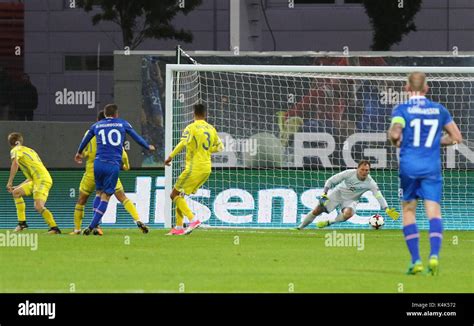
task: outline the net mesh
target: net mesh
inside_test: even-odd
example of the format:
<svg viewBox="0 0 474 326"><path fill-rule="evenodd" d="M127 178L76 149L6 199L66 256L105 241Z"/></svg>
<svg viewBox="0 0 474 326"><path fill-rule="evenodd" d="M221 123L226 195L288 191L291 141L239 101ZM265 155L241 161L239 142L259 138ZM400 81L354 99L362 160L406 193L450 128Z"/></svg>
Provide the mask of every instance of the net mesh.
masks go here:
<svg viewBox="0 0 474 326"><path fill-rule="evenodd" d="M303 73L267 72L263 73L204 71L173 72L173 102L172 146L177 145L182 131L193 119L193 104L202 103L208 107L208 120L218 131L225 145L225 151L213 156L213 171L207 183L194 195L187 198L191 208L201 220L212 226L229 227L292 227L316 205L326 179L336 173L348 168L354 168L360 159L369 159L372 164L372 175L390 205L400 209L397 150L387 142L386 134L394 106L408 99L403 87L406 81L406 74L394 73ZM474 139L473 74L427 74L430 88L428 98L446 106L461 130L465 140L462 145L442 149L442 158L444 181L443 214L448 229L474 229L470 207L474 204ZM373 195L368 191L361 199L357 207L357 214L350 221L334 227L367 227L367 219L381 209ZM171 183L175 182L185 165L184 152L173 160ZM400 223L386 219L386 228L400 228ZM421 228L427 228L427 220L422 218L419 222ZM425 214L420 204L418 214ZM325 214L317 219L327 219Z"/></svg>

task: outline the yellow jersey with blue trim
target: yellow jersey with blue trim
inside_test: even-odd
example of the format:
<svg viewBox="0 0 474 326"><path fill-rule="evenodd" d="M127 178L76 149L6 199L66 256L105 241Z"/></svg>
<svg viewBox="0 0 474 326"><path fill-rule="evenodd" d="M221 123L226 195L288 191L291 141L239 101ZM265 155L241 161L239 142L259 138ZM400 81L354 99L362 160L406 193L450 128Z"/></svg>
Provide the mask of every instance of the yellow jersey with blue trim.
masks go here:
<svg viewBox="0 0 474 326"><path fill-rule="evenodd" d="M48 171L36 151L28 147L20 145L17 145L11 150L10 155L12 160L16 160L21 170L27 179L35 181L44 180L53 181Z"/></svg>

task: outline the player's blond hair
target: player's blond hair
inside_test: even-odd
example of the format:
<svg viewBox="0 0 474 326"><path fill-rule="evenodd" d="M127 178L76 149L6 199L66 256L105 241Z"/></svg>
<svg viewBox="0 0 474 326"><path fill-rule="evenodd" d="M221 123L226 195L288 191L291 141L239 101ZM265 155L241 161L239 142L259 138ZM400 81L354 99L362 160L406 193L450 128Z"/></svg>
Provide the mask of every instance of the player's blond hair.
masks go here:
<svg viewBox="0 0 474 326"><path fill-rule="evenodd" d="M8 135L8 141L10 145L11 146L13 147L18 145L22 145L23 143L23 138L22 134L17 132L13 132Z"/></svg>
<svg viewBox="0 0 474 326"><path fill-rule="evenodd" d="M426 74L423 72L417 71L413 71L415 72L410 73L408 77L407 84L410 89L410 91L415 92L424 92L427 84L426 81Z"/></svg>

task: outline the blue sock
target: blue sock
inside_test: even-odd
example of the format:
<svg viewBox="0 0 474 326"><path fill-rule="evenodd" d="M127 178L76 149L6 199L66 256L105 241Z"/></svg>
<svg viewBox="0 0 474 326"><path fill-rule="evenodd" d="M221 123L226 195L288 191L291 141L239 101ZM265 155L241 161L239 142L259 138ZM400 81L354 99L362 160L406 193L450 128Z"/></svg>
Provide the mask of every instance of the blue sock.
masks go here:
<svg viewBox="0 0 474 326"><path fill-rule="evenodd" d="M93 212L95 212L95 211L98 207L101 201L101 197L100 196L96 196L93 202Z"/></svg>
<svg viewBox="0 0 474 326"><path fill-rule="evenodd" d="M441 244L443 236L443 230L442 219L440 218L433 218L429 220L429 231L430 243L431 247L430 256L438 256L441 246Z"/></svg>
<svg viewBox="0 0 474 326"><path fill-rule="evenodd" d="M96 210L95 210L93 219L89 227L89 228L93 229L94 228L99 224L102 217L106 211L108 204L109 203L105 201L101 201L99 205Z"/></svg>
<svg viewBox="0 0 474 326"><path fill-rule="evenodd" d="M420 260L419 249L419 233L416 224L411 224L403 227L403 231L409 252L410 252L412 259L412 263L414 263L418 260Z"/></svg>

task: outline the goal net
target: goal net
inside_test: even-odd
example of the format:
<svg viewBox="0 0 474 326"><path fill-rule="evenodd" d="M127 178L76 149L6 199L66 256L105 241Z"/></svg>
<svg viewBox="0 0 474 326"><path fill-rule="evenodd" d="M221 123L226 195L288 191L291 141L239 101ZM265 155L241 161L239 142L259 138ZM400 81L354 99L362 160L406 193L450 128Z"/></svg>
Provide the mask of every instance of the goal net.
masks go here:
<svg viewBox="0 0 474 326"><path fill-rule="evenodd" d="M456 147L442 148L444 187L442 210L446 229L474 229L474 144L473 67L362 67L282 66L167 65L166 150L168 155L179 140L183 129L193 121L193 104L204 103L208 109L208 122L214 125L225 145L225 151L213 155L213 170L208 182L195 194L185 198L199 219L209 226L228 227L292 228L316 205L327 178L344 169L356 167L359 160L368 159L372 164L371 174L390 205L400 210L397 150L387 142L386 132L389 127L393 107L409 98L403 89L408 73L414 70L427 72L430 89L427 97L446 106L461 130L465 141ZM372 194L367 191L357 205L357 214L346 223L333 225L342 228L366 228L369 216L380 211L380 206ZM166 171L166 185L169 193L185 164L184 150ZM174 223L174 208L169 198L166 205L167 227ZM402 224L386 217L386 228L400 228ZM418 218L420 229L426 229L428 225L426 218ZM419 217L424 214L423 206L419 205Z"/></svg>

